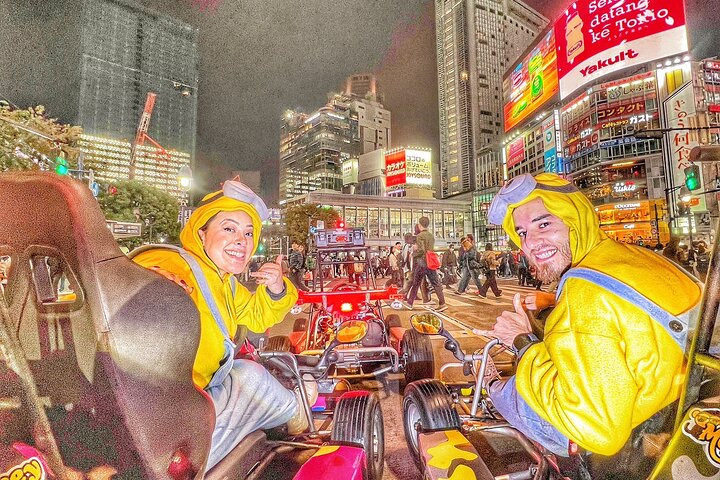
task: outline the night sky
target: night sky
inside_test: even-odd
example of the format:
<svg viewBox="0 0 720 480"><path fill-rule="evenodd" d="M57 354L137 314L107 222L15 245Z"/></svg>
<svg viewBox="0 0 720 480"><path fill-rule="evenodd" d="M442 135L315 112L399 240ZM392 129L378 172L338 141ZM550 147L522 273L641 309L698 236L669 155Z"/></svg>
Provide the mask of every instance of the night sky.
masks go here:
<svg viewBox="0 0 720 480"><path fill-rule="evenodd" d="M263 174L263 194L270 203L277 201L278 153L281 113L288 108L313 111L326 103L328 92L339 91L346 77L353 73L374 72L378 75L386 106L392 113L392 145L409 145L433 148L434 159L438 158L438 119L433 0L305 0L300 1L278 0L183 0L142 0L143 5L178 18L199 28L199 68L197 166L195 173L201 190L213 189L234 170L261 170ZM720 4L720 0L686 0L691 33L690 40L695 59L720 54L720 36L712 23ZM540 0L528 0L529 4L551 19L560 14L566 2L552 3ZM22 61L23 48L5 43L0 30L0 52L7 62ZM55 29L44 26L31 29L33 35L48 35ZM0 24L7 23L3 16L16 13L0 8ZM198 3L217 3L216 8L200 9ZM0 94L9 90L0 80ZM43 98L36 98L33 103L43 103Z"/></svg>

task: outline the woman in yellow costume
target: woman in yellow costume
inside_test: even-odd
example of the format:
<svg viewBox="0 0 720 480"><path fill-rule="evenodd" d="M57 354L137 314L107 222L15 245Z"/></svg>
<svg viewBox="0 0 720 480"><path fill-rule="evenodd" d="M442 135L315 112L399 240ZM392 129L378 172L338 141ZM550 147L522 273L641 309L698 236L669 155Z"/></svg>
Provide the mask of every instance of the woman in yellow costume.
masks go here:
<svg viewBox="0 0 720 480"><path fill-rule="evenodd" d="M199 310L201 325L200 340L193 368L193 380L198 387L206 390L212 398L216 412L216 421L207 469L211 468L251 432L287 424L291 433L297 433L307 428L307 419L296 392L288 391L262 366L250 360L234 360L235 342L243 342L247 331L262 332L281 321L297 300L297 290L283 275L281 269L282 255L273 263L266 263L250 274L259 285L254 295L236 281L235 275L244 271L258 245L263 220L268 219L268 211L263 201L245 185L236 181L226 181L221 190L206 196L190 217L180 236L182 248L153 246L134 255L134 261L165 276L182 286L191 297Z"/></svg>

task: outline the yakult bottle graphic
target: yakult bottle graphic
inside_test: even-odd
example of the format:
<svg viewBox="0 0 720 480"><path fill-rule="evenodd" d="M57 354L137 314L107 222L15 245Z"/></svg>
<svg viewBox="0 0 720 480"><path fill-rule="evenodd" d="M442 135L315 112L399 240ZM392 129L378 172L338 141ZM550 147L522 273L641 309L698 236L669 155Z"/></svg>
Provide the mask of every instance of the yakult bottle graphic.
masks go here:
<svg viewBox="0 0 720 480"><path fill-rule="evenodd" d="M568 63L573 63L575 58L584 51L583 22L577 11L569 15L566 19L565 33L566 39L566 54Z"/></svg>

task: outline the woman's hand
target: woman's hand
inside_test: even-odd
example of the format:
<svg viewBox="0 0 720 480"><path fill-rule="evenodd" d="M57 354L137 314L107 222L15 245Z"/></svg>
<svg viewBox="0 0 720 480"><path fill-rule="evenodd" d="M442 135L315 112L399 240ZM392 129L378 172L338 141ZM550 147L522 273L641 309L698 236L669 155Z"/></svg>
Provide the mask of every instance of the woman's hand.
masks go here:
<svg viewBox="0 0 720 480"><path fill-rule="evenodd" d="M257 272L251 272L250 276L254 278L257 283L262 285L266 285L269 291L274 294L279 295L285 289L282 271L282 265L283 255L278 255L274 262L266 263L261 266Z"/></svg>

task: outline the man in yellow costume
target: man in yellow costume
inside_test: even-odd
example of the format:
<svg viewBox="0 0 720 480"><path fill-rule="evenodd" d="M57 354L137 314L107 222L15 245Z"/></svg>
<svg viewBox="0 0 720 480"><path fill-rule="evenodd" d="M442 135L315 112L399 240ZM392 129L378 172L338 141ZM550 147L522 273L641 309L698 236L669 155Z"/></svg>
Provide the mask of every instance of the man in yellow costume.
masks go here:
<svg viewBox="0 0 720 480"><path fill-rule="evenodd" d="M200 313L200 340L193 368L193 381L198 387L206 390L212 398L216 412L216 421L207 469L216 464L246 436L255 430L271 428L287 423L291 433L298 433L307 427L307 419L296 392L287 391L263 366L249 360L234 360L235 342L243 342L248 329L259 333L281 321L298 299L297 289L281 274L281 255L275 263L266 263L250 274L259 285L254 295L236 281L235 275L244 271L258 245L263 220L268 219L268 211L263 201L245 185L236 181L224 182L222 190L207 195L190 217L180 236L182 248L153 246L133 255L134 261L165 276L182 286L194 301Z"/></svg>
<svg viewBox="0 0 720 480"><path fill-rule="evenodd" d="M512 241L521 246L543 282L559 281L555 308L546 320L543 340L539 341L534 335L518 294L514 298L514 312L502 312L491 332L476 331L499 339L507 345L513 345L519 356L516 374L507 380L490 380L488 390L495 407L515 427L553 452L567 457L570 440L588 451L608 455L619 452L635 427L678 398L685 374L684 349L699 306L702 290L693 280L665 259L648 250L613 241L601 230L592 203L570 183L555 174L541 174L536 177L524 175L514 178L500 190L489 209L489 222L502 225Z"/></svg>

